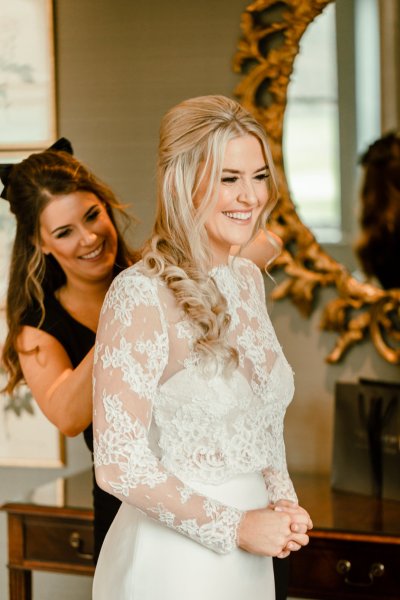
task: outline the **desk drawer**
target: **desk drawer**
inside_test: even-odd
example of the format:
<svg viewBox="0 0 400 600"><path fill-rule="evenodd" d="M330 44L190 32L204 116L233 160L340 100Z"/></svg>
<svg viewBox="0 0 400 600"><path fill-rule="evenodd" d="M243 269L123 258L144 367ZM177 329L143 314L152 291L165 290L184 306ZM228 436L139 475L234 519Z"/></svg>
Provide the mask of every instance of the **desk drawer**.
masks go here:
<svg viewBox="0 0 400 600"><path fill-rule="evenodd" d="M316 598L330 600L351 600L361 598L365 600L398 600L400 596L400 545L354 541L345 541L312 537L308 546L298 552L292 553L290 561L290 595L309 598Z"/></svg>
<svg viewBox="0 0 400 600"><path fill-rule="evenodd" d="M69 520L53 518L49 519L41 517L29 517L24 520L25 540L24 558L29 561L39 561L49 563L65 563L81 565L89 565L93 563L93 525L89 522L85 523L79 520Z"/></svg>

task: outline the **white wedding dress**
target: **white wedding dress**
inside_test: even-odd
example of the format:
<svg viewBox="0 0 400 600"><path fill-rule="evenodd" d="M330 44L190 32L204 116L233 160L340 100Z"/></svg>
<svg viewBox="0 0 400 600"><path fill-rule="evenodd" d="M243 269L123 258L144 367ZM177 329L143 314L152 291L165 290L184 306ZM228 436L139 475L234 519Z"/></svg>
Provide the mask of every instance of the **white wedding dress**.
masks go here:
<svg viewBox="0 0 400 600"><path fill-rule="evenodd" d="M96 478L101 487L122 500L122 505L104 541L94 577L93 600L271 600L275 598L272 559L251 554L237 548L237 529L244 510L264 507L279 499L297 499L287 471L283 437L284 412L293 395L293 375L277 340L266 310L262 275L254 263L238 257L229 264L214 268L210 274L227 300L230 318L229 341L239 352L239 365L228 378L217 365L202 365L193 347L198 332L176 305L173 295L162 280L144 275L141 262L126 270L115 279L105 299L100 320L95 352L94 383L94 425Z"/></svg>

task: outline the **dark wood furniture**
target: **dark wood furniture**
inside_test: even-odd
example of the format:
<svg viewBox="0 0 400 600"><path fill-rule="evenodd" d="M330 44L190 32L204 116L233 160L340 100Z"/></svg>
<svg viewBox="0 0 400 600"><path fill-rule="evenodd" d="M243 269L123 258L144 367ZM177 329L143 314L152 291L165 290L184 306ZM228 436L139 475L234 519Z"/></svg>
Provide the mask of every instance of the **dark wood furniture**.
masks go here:
<svg viewBox="0 0 400 600"><path fill-rule="evenodd" d="M314 521L314 525L309 546L291 555L290 564L291 573L289 595L295 597L325 600L400 600L400 502L390 501L379 501L369 497L331 491L328 478L324 476L294 475L293 479L302 505L308 509ZM8 514L9 552L8 556L10 600L32 600L31 584L33 570L78 574L92 575L94 571L92 561L93 543L92 539L93 517L91 508L91 473L89 471L64 480L65 500L64 506L49 506L34 504L8 503L1 508Z"/></svg>
<svg viewBox="0 0 400 600"><path fill-rule="evenodd" d="M309 512L313 520L314 528L311 532L309 545L300 551L291 554L289 596L323 600L400 600L400 501L380 500L371 497L331 491L327 476L301 475L294 475L293 479L301 503Z"/></svg>
<svg viewBox="0 0 400 600"><path fill-rule="evenodd" d="M71 574L94 575L93 556L93 512L91 508L91 471L86 471L75 476L64 479L62 483L64 499L63 505L57 506L28 503L7 503L0 508L8 514L8 557L9 579L9 600L32 600L32 571L36 570Z"/></svg>

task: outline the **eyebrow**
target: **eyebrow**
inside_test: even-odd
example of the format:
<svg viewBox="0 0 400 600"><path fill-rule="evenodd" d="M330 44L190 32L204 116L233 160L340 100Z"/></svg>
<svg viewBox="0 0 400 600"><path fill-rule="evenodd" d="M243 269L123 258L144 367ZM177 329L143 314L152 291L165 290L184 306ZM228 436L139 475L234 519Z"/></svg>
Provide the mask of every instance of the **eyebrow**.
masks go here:
<svg viewBox="0 0 400 600"><path fill-rule="evenodd" d="M51 231L51 233L52 235L59 231L67 228L71 226L70 224L66 224L61 226L60 226ZM83 219L85 219L90 213L97 205L98 204L93 204L85 213L83 216Z"/></svg>
<svg viewBox="0 0 400 600"><path fill-rule="evenodd" d="M225 169L222 169L223 174L225 172L236 174L241 174L244 172L236 169L227 168L223 168ZM267 164L254 171L254 173L258 173L266 170L269 171L269 168Z"/></svg>

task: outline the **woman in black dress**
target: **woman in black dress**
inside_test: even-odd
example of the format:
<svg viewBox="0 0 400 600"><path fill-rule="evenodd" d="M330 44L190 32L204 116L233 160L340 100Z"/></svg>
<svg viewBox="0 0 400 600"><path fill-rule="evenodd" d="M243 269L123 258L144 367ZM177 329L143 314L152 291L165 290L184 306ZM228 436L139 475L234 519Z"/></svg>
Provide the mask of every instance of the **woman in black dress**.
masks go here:
<svg viewBox="0 0 400 600"><path fill-rule="evenodd" d="M16 216L17 228L12 255L7 300L7 315L8 333L3 350L2 361L8 373L7 392L11 394L17 384L24 378L43 413L66 436L75 436L83 432L88 449L93 452L92 411L92 383L93 349L99 314L105 293L116 274L134 262L135 256L123 240L117 226L114 214L123 212L112 191L72 156L72 146L63 138L47 151L33 154L19 164L2 167L1 178L5 186L1 195L9 201L11 212ZM119 507L119 501L101 490L94 480L93 485L95 552L96 559L105 535Z"/></svg>

